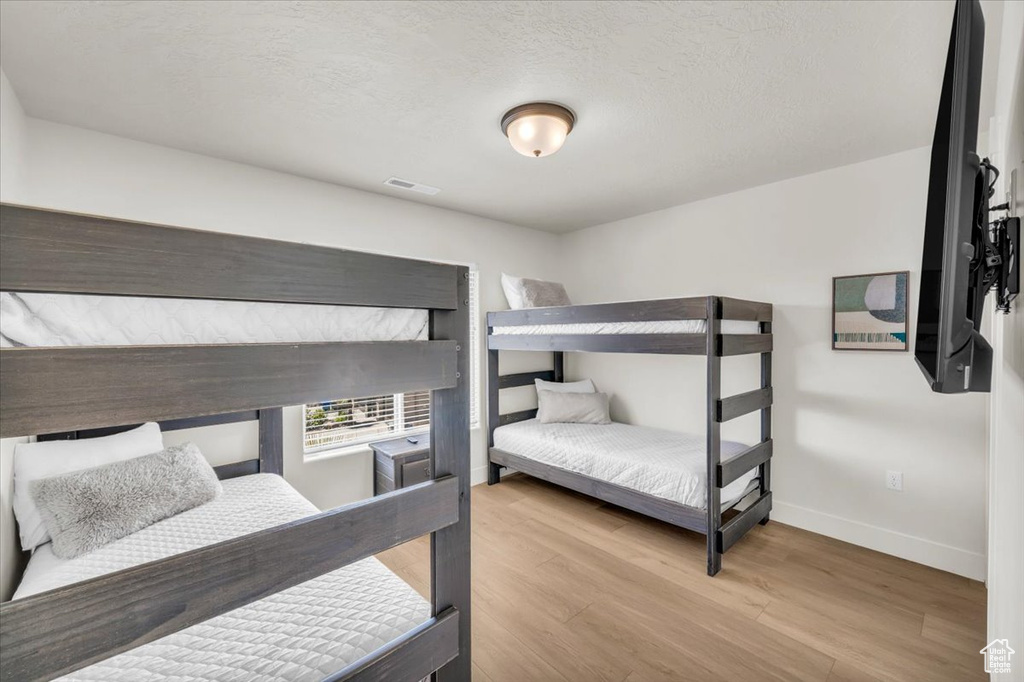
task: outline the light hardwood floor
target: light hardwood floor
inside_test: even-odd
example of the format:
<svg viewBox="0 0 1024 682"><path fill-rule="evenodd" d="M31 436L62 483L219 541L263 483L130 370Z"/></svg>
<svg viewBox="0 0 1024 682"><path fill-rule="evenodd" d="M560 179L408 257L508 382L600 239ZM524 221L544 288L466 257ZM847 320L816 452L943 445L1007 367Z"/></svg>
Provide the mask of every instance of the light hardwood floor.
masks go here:
<svg viewBox="0 0 1024 682"><path fill-rule="evenodd" d="M714 579L705 576L704 538L517 474L497 485L472 488L474 682L582 681L651 682L695 680L950 681L985 680L979 650L984 646L986 589L979 583L774 522L754 529L724 557L724 570ZM428 543L425 538L386 552L380 559L422 593L429 594Z"/></svg>

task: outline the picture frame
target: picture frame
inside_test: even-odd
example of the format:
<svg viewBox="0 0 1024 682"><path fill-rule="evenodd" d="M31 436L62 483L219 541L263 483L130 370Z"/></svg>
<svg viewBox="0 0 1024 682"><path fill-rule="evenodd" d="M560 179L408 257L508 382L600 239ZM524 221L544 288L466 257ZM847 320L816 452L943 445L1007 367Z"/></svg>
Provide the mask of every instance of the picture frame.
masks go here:
<svg viewBox="0 0 1024 682"><path fill-rule="evenodd" d="M909 270L854 275L832 277L832 349L838 351L876 351L909 352L909 295Z"/></svg>

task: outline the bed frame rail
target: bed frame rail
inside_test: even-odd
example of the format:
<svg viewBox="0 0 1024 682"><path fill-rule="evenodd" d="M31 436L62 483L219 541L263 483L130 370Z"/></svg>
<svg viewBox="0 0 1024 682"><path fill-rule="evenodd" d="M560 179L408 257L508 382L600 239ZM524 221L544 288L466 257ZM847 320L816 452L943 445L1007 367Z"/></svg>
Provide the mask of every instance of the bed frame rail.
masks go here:
<svg viewBox="0 0 1024 682"><path fill-rule="evenodd" d="M101 424L110 426L335 399L339 395L359 396L452 387L456 385L456 341L441 340L393 342L154 346L7 348L0 350L0 410L3 414L0 437L83 429Z"/></svg>
<svg viewBox="0 0 1024 682"><path fill-rule="evenodd" d="M0 605L0 664L7 678L22 680L43 680L57 677L289 588L422 535L454 525L459 519L459 478L449 477L414 486L276 527Z"/></svg>
<svg viewBox="0 0 1024 682"><path fill-rule="evenodd" d="M322 682L393 682L398 679L418 680L427 678L429 674L454 660L458 653L458 639L460 614L455 608L450 608L334 675L329 676Z"/></svg>
<svg viewBox="0 0 1024 682"><path fill-rule="evenodd" d="M219 414L200 417L166 420L158 422L162 432L252 421L257 421L259 432L258 457L213 467L219 480L261 473L283 474L283 419L282 408L266 408L262 409ZM72 440L100 437L120 433L137 427L142 424L125 425L36 435L37 441Z"/></svg>
<svg viewBox="0 0 1024 682"><path fill-rule="evenodd" d="M160 225L4 204L0 208L0 291L75 293L367 306L455 310L460 306L451 282L455 266L328 247Z"/></svg>

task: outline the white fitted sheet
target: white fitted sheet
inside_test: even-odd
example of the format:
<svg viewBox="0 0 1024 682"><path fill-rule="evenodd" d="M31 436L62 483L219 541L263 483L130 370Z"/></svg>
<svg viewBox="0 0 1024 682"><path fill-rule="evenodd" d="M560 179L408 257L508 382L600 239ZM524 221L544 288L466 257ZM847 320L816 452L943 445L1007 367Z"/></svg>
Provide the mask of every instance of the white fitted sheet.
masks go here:
<svg viewBox="0 0 1024 682"><path fill-rule="evenodd" d="M671 320L669 321L642 321L532 325L507 326L495 327L491 333L495 335L612 335L621 334L705 334L707 324L705 320ZM758 326L756 322L725 320L722 324L722 333L731 334L758 333Z"/></svg>
<svg viewBox="0 0 1024 682"><path fill-rule="evenodd" d="M618 423L603 425L558 423L542 424L537 418L499 427L494 434L494 446L498 449L536 461L700 509L706 509L706 445L704 436ZM721 498L723 509L732 506L752 490L758 473L756 468L722 490ZM723 459L744 450L747 446L737 442L723 441L721 451Z"/></svg>
<svg viewBox="0 0 1024 682"><path fill-rule="evenodd" d="M188 299L1 292L0 297L0 347L102 346L109 345L177 345L200 344L334 342L413 340L426 340L428 336L428 314L426 310Z"/></svg>
<svg viewBox="0 0 1024 682"><path fill-rule="evenodd" d="M59 679L113 682L258 681L319 680L361 658L429 618L430 606L420 595L377 560L369 558L88 667ZM67 561L55 558L48 543L35 552L15 595L16 599L298 519L316 513L317 509L277 475L259 474L223 481L224 493L212 502L160 522L91 553Z"/></svg>

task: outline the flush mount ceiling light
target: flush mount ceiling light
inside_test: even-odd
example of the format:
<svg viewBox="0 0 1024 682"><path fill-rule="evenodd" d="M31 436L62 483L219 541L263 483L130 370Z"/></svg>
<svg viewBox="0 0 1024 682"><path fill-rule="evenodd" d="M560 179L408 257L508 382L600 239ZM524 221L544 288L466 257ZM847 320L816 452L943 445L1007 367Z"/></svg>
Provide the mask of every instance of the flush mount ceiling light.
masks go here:
<svg viewBox="0 0 1024 682"><path fill-rule="evenodd" d="M568 108L552 103L528 103L513 108L504 115L501 122L502 131L508 138L513 148L522 155L533 157L543 157L557 152L563 145L567 136L573 129L576 119L575 115Z"/></svg>

